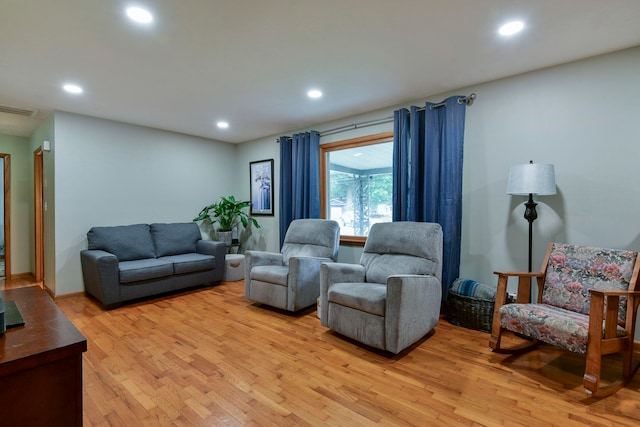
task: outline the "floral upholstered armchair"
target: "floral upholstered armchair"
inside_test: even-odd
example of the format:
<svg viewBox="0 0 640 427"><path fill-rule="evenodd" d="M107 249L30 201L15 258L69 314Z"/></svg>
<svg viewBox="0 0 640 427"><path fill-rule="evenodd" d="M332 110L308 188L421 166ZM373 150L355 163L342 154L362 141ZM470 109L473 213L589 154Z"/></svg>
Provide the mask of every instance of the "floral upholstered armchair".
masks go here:
<svg viewBox="0 0 640 427"><path fill-rule="evenodd" d="M541 341L587 356L583 384L589 394L602 395L611 394L628 382L638 368L633 358L633 347L636 319L640 296L637 287L640 264L637 252L553 243L548 248L541 273L523 273L495 272L498 276L498 285L490 345L490 350L498 352L515 353L532 349ZM603 354L623 353L623 370L621 379L605 387L600 385L600 376ZM518 347L507 349L501 347L501 339L504 329L531 338L528 342ZM517 303L506 304L508 277L519 277ZM536 303L530 303L530 285L534 277L538 283L538 297Z"/></svg>

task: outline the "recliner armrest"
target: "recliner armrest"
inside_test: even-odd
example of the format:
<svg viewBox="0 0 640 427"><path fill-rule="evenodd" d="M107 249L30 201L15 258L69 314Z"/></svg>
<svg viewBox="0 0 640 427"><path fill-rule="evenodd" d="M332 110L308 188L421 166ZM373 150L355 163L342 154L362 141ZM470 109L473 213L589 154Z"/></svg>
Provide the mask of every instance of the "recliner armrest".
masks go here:
<svg viewBox="0 0 640 427"><path fill-rule="evenodd" d="M329 327L328 320L328 301L327 297L330 286L335 283L346 282L364 282L366 278L365 270L364 266L358 264L338 263L333 262L329 263L322 263L320 266L320 319L323 326Z"/></svg>
<svg viewBox="0 0 640 427"><path fill-rule="evenodd" d="M315 304L320 294L320 285L319 281L320 267L322 263L331 263L335 262L331 258L321 257L300 257L294 256L289 259L289 270L287 292L287 309L291 311L296 311L301 308Z"/></svg>
<svg viewBox="0 0 640 427"><path fill-rule="evenodd" d="M270 252L250 250L251 251L245 251L245 263L248 268L249 269L255 266L268 265L283 265L283 258L282 254Z"/></svg>
<svg viewBox="0 0 640 427"><path fill-rule="evenodd" d="M387 291L385 321L385 329L386 349L396 354L420 338L437 324L439 320L442 295L442 286L437 277L429 275L392 275L387 278Z"/></svg>
<svg viewBox="0 0 640 427"><path fill-rule="evenodd" d="M250 250L244 252L245 258L245 273L244 277L245 291L245 297L251 299L251 280L250 275L252 268L256 266L273 265L279 266L283 265L283 254L263 251Z"/></svg>

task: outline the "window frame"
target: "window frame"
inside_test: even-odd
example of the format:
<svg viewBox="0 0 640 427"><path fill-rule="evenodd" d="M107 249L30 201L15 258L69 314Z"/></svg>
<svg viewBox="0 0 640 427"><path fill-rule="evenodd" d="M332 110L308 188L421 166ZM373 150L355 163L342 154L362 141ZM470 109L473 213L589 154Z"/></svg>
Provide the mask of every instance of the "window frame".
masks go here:
<svg viewBox="0 0 640 427"><path fill-rule="evenodd" d="M394 132L384 132L345 140L337 141L320 145L320 200L321 218L327 219L328 215L327 203L328 203L327 181L328 177L327 164L327 154L331 152L352 148L360 147L393 141ZM364 246L366 240L366 236L344 235L340 234L340 243L353 246Z"/></svg>

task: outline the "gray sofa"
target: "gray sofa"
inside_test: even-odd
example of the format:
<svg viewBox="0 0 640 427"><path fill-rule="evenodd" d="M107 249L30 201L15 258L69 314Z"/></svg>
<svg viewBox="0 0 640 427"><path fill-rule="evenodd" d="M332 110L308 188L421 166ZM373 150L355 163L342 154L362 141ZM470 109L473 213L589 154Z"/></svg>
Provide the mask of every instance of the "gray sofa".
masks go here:
<svg viewBox="0 0 640 427"><path fill-rule="evenodd" d="M203 240L198 227L195 223L181 223L161 224L155 223L105 227L92 227L87 234L88 250L81 250L81 261L84 283L86 292L96 298L108 309L117 307L123 302L205 284L220 282L224 274L226 248L224 243L215 241Z"/></svg>

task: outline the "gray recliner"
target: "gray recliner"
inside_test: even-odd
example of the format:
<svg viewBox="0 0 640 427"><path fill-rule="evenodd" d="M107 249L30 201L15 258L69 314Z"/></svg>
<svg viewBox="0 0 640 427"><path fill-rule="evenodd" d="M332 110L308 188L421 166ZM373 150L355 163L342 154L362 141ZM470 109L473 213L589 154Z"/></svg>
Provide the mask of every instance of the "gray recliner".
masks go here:
<svg viewBox="0 0 640 427"><path fill-rule="evenodd" d="M321 263L336 261L339 247L339 226L336 221L319 219L301 219L292 221L286 233L281 253L258 251L245 251L245 297L250 300L288 311L297 311L315 304L320 293L319 272Z"/></svg>
<svg viewBox="0 0 640 427"><path fill-rule="evenodd" d="M441 282L443 241L441 225L433 223L403 222L375 223L369 232L359 264L332 263L322 264L320 273L321 293L320 300L321 324L345 336L370 346L397 354L417 341L431 331L439 321L442 290Z"/></svg>

